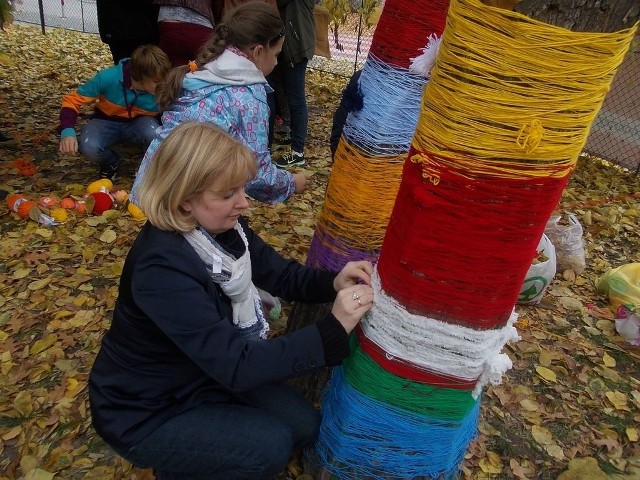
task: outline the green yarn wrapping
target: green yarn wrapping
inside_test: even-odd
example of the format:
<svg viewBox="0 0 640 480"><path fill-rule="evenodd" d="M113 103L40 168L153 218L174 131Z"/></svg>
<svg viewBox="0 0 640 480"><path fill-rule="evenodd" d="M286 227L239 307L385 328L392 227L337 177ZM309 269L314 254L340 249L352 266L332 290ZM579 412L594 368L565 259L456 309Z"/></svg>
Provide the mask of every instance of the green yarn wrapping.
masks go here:
<svg viewBox="0 0 640 480"><path fill-rule="evenodd" d="M438 387L405 379L392 374L383 369L360 348L356 335L351 335L351 355L343 361L342 365L346 381L365 396L397 407L405 410L418 413L433 418L444 420L459 421L463 420L474 407L479 400L474 400L471 394L471 390L464 390Z"/></svg>

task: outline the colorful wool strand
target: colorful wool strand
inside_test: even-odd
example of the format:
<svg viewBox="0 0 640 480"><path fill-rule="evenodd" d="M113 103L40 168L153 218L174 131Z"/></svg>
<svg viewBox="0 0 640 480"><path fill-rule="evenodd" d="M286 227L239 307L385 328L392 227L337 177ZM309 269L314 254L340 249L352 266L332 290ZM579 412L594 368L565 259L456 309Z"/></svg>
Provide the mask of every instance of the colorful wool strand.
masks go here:
<svg viewBox="0 0 640 480"><path fill-rule="evenodd" d="M344 139L361 150L367 156L390 156L400 154L405 155L408 150L415 131L420 113L420 101L426 80L423 76L395 67L390 67L379 60L371 53L367 59L367 64L360 77L360 88L363 98L363 108L348 115L343 132Z"/></svg>
<svg viewBox="0 0 640 480"><path fill-rule="evenodd" d="M441 479L455 478L468 444L475 437L480 404L476 401L471 410L461 421L443 420L405 410L363 395L345 380L342 370L339 366L334 369L323 403L323 421L315 452L324 468L340 479L407 479L428 477Z"/></svg>
<svg viewBox="0 0 640 480"><path fill-rule="evenodd" d="M411 161L418 152L412 151L404 167L402 185L397 197L378 266L383 288L409 311L446 322L478 328L491 328L503 326L509 318L550 213L557 204L568 177L559 179L541 177L528 180L499 178L469 179L467 169L448 167L438 164L434 158L427 172L422 164Z"/></svg>
<svg viewBox="0 0 640 480"><path fill-rule="evenodd" d="M357 334L351 336L351 355L343 362L342 367L345 380L363 395L389 405L411 412L442 420L462 421L476 405L476 401L469 391L441 387L409 380L392 374L385 370L360 348Z"/></svg>
<svg viewBox="0 0 640 480"><path fill-rule="evenodd" d="M413 1L392 1L386 2L375 32L369 52L382 61L391 66L408 69L412 58L419 56L426 45L431 34L441 35L445 27L446 17L449 0Z"/></svg>
<svg viewBox="0 0 640 480"><path fill-rule="evenodd" d="M423 110L414 141L417 150L449 158L469 157L483 160L488 166L496 163L504 168L508 160L538 166L565 167L560 171L553 171L554 176L563 177L570 172L585 143L591 125L611 84L616 69L622 60L634 36L635 28L612 33L580 33L542 23L506 9L490 8L476 0L452 1L447 20L447 28L441 40L440 52L423 99ZM546 176L544 170L537 169L537 175Z"/></svg>
<svg viewBox="0 0 640 480"><path fill-rule="evenodd" d="M508 356L500 352L507 342L519 340L519 336L514 326L517 316L513 309L510 318L502 328L484 329L475 329L443 322L420 315L411 314L398 302L381 290L378 275L374 272L371 283L375 293L375 305L361 323L363 333L387 353L388 358L398 358L404 362L413 364L415 369L441 373L445 376L477 381L473 393L474 397L478 396L483 386L488 383L499 384L503 375L512 365Z"/></svg>

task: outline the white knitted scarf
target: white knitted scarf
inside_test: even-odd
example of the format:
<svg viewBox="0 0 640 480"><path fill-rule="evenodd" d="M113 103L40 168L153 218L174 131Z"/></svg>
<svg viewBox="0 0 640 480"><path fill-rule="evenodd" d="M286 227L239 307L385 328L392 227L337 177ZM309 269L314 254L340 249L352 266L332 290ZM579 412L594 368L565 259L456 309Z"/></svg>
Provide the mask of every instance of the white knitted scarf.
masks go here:
<svg viewBox="0 0 640 480"><path fill-rule="evenodd" d="M247 238L240 224L238 222L234 228L242 239L245 245L245 250L242 256L237 259L225 251L221 245L209 234L200 227L183 234L185 238L205 264L213 281L218 284L224 293L230 298L233 311L233 323L238 329L243 330L260 325L258 336L265 339L270 328L265 318L259 293L252 280L251 262Z"/></svg>

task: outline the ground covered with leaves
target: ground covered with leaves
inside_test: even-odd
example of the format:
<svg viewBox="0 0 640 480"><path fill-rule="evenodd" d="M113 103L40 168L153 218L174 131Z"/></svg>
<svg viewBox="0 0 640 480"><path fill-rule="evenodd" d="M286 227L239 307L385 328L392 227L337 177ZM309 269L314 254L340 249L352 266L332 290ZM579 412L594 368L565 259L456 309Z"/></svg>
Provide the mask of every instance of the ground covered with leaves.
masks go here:
<svg viewBox="0 0 640 480"><path fill-rule="evenodd" d="M561 202L561 211L575 213L584 225L588 269L578 276L572 271L559 272L540 306L518 306L521 341L506 349L515 364L500 387L490 387L484 392L479 437L470 447L463 466L465 479L640 479L640 380L639 371L640 349L624 342L616 332L608 299L597 293L593 282L608 269L640 260L640 178L604 162L582 157ZM152 479L152 472L135 469L112 452L91 428L87 399L88 373L113 309L123 260L141 224L123 210L100 216L72 215L65 224L49 228L21 218L3 206L0 221L0 479ZM36 200L45 195L81 194L97 172L95 166L81 158L59 157L56 129L61 97L110 63L109 52L96 36L52 29L43 36L37 28L15 25L0 34L0 131L15 138L17 145L0 147L0 189ZM304 261L331 169L328 146L331 117L346 79L315 71L308 75L310 115L307 171L313 175L311 190L276 208L255 203L249 213L253 227L282 253ZM128 191L142 152L127 149L118 187ZM281 478L295 479L300 466L293 462ZM18 167L32 161L38 171L32 175ZM286 328L282 320L275 330Z"/></svg>

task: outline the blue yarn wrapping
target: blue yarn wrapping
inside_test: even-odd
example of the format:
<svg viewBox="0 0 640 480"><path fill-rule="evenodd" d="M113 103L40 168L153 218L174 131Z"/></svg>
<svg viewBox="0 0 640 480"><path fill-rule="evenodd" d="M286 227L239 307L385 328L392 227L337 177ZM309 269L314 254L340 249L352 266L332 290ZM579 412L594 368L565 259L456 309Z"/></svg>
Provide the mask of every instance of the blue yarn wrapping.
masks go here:
<svg viewBox="0 0 640 480"><path fill-rule="evenodd" d="M376 156L391 156L407 152L414 135L420 112L423 89L427 79L406 69L389 66L370 54L360 75L360 88L363 99L362 110L349 112L343 131L343 137L365 153Z"/></svg>
<svg viewBox="0 0 640 480"><path fill-rule="evenodd" d="M363 395L346 382L341 366L333 369L332 377L323 394L321 433L315 446L315 453L321 466L339 479L352 480L359 478L378 480L427 478L438 479L453 479L458 477L460 465L469 444L476 436L480 400L461 422L439 420L400 409L372 399Z"/></svg>

